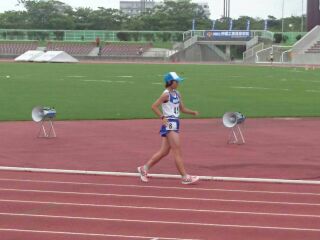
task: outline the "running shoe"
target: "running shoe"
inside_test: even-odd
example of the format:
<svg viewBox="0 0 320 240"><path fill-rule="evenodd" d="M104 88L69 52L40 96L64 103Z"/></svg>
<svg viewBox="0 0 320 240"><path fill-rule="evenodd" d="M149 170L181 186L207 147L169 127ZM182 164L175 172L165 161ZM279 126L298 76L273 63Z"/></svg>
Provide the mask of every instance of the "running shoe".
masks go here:
<svg viewBox="0 0 320 240"><path fill-rule="evenodd" d="M193 184L200 180L199 176L195 176L187 175L187 176L182 178L182 184Z"/></svg>
<svg viewBox="0 0 320 240"><path fill-rule="evenodd" d="M141 166L137 168L137 169L140 174L141 181L146 182L148 182L149 181L148 176L148 171L145 170L144 166Z"/></svg>

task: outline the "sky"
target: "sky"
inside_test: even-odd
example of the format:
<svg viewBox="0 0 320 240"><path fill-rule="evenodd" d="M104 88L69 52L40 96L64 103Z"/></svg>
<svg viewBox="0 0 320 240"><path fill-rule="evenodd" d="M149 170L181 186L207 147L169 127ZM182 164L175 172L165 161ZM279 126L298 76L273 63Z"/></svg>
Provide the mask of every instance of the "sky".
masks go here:
<svg viewBox="0 0 320 240"><path fill-rule="evenodd" d="M306 0L231 0L231 18L237 18L240 16L244 16L258 17L263 19L270 15L280 18L282 17L282 5L284 2L284 16L287 17L292 15L297 16L301 16L302 10L305 14L306 10ZM106 8L115 8L119 9L119 5L120 0L59 0L75 8L80 7L89 7L95 9L100 6ZM220 18L223 12L223 0L200 0L197 2L205 2L209 3L211 14L211 19L215 19ZM0 12L11 10L23 10L23 7L17 5L17 0L0 0ZM196 2L198 0L193 0Z"/></svg>

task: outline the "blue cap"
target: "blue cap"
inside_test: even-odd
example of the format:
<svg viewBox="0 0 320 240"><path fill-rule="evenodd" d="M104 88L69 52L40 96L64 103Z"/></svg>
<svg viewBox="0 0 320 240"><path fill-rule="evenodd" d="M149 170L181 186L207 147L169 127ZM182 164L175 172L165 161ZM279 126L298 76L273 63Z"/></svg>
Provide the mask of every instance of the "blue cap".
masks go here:
<svg viewBox="0 0 320 240"><path fill-rule="evenodd" d="M167 73L164 77L164 82L166 83L172 80L174 80L178 82L184 81L183 80L183 78L179 77L176 72L171 72Z"/></svg>

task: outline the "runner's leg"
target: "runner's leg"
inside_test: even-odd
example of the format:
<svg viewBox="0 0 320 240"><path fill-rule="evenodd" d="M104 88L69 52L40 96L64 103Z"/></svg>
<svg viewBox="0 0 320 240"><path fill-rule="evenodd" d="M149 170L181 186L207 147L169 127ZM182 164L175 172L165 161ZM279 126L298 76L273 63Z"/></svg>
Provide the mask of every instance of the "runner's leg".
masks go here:
<svg viewBox="0 0 320 240"><path fill-rule="evenodd" d="M154 166L156 164L164 157L168 155L170 151L170 145L169 145L167 137L162 137L162 141L161 145L160 150L155 153L145 165L148 169L145 170L147 170Z"/></svg>
<svg viewBox="0 0 320 240"><path fill-rule="evenodd" d="M178 170L182 177L187 175L184 165L182 157L181 149L180 144L180 139L179 134L174 131L169 131L169 133L167 135L168 141L171 149L174 155L175 163Z"/></svg>

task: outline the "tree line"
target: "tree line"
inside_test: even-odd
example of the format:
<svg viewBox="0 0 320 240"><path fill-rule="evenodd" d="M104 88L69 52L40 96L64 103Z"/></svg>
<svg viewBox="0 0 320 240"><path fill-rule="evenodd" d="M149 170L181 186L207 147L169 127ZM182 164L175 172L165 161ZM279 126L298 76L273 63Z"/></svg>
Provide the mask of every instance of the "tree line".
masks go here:
<svg viewBox="0 0 320 240"><path fill-rule="evenodd" d="M129 31L186 31L192 29L192 21L195 20L195 30L207 30L212 29L212 21L204 13L203 9L189 0L176 2L172 1L167 1L162 5L160 5L137 16L131 17L116 9L99 7L96 11L90 8L82 7L74 9L69 5L59 1L53 0L18 0L18 4L24 6L25 10L21 11L7 11L0 14L0 29L23 29L74 30L101 30L110 31L114 30ZM268 18L268 30L273 32L290 31L301 32L301 16L294 16L283 19L278 19L271 15ZM247 25L247 21L250 20L250 30L264 30L264 19L255 18L248 16L243 16L233 20L233 30L245 30ZM220 30L225 30L229 28L229 19L223 18L215 20L215 29ZM306 30L305 25L302 30Z"/></svg>

